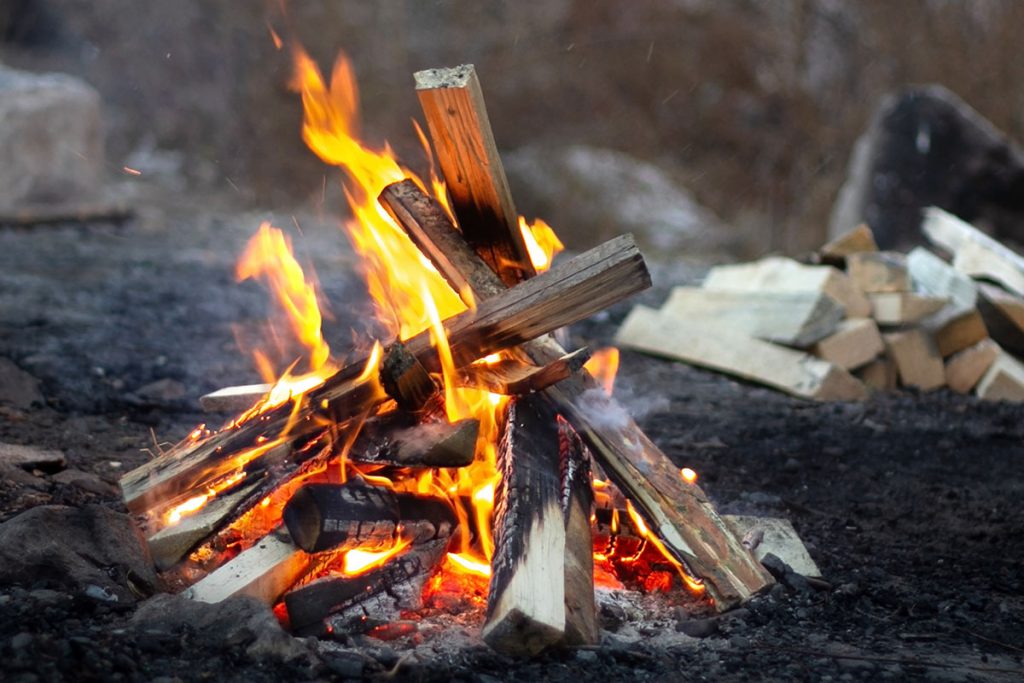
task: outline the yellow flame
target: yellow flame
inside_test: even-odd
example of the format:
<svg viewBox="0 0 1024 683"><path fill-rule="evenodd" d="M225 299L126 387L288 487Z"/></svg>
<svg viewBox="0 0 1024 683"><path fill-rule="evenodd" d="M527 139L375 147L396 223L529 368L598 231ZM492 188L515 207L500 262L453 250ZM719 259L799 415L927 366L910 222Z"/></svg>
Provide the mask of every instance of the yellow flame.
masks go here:
<svg viewBox="0 0 1024 683"><path fill-rule="evenodd" d="M615 379L618 371L620 356L619 350L615 347L606 347L595 351L589 360L585 363L584 367L602 386L607 394L611 396L613 392Z"/></svg>
<svg viewBox="0 0 1024 683"><path fill-rule="evenodd" d="M552 228L542 219L536 219L533 224L529 224L524 217L519 216L519 225L530 259L537 272L543 272L550 268L554 256L563 250L564 246Z"/></svg>
<svg viewBox="0 0 1024 683"><path fill-rule="evenodd" d="M681 476L686 483L690 484L694 484L697 480L698 476L696 472L692 469L688 467L683 467L680 471Z"/></svg>
<svg viewBox="0 0 1024 683"><path fill-rule="evenodd" d="M388 560L397 555L410 545L410 541L399 537L391 548L380 550L366 550L358 548L347 551L344 555L342 572L347 576L357 576L385 564Z"/></svg>

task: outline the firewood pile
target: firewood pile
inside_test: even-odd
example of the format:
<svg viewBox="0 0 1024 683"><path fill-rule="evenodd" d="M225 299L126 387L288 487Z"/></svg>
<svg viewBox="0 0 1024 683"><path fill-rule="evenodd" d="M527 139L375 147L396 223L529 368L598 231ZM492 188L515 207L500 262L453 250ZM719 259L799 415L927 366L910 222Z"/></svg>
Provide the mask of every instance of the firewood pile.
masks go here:
<svg viewBox="0 0 1024 683"><path fill-rule="evenodd" d="M806 263L773 255L752 263L713 267L700 287L676 287L660 309L636 305L616 335L618 345L728 374L800 397L822 401L864 400L872 391L887 391L902 387L931 392L944 387L988 400L1024 401L1024 257L953 215L934 207L925 210L921 229L935 251L920 246L907 253L878 250L870 228L864 224L826 244Z"/></svg>
<svg viewBox="0 0 1024 683"><path fill-rule="evenodd" d="M455 549L472 547L490 560L480 572L489 576L483 637L490 646L507 653L533 654L554 645L595 643L598 636L594 597L594 550L610 546L594 504L596 476L616 536L628 531L639 551L650 546L678 575L676 581L705 596L718 611L735 606L774 582L738 529L719 516L699 486L654 445L586 369L587 350L568 352L548 333L591 315L650 286L646 266L630 236L622 236L541 272L530 258L495 147L476 75L471 66L417 73L417 90L449 197L429 196L420 182L390 178L373 193L371 209L418 252L413 258L430 264L464 303L463 311L342 362L322 380L279 397L278 387L237 388L219 393L220 399L259 396L247 411L217 431L199 427L187 439L121 479L124 501L142 521L156 567L194 599L211 602L246 594L274 604L295 633L320 635L357 630L375 619L387 621L419 606L424 588ZM495 441L483 445L497 453L493 487L476 490L471 498L493 496L493 517L470 513L458 482L479 459L485 433L481 419L448 419L445 393L466 386L487 390L497 402L508 396Z"/></svg>

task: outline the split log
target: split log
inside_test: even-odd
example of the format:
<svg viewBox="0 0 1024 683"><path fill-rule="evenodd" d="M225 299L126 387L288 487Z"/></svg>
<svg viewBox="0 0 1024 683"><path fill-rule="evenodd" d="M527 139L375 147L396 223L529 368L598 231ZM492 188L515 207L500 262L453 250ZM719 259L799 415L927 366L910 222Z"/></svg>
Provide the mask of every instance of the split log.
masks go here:
<svg viewBox="0 0 1024 683"><path fill-rule="evenodd" d="M978 310L982 317L991 337L1005 349L1018 355L1024 355L1024 300L996 286L978 282Z"/></svg>
<svg viewBox="0 0 1024 683"><path fill-rule="evenodd" d="M498 451L498 467L501 477L496 496L494 519L495 546L483 638L492 648L507 654L534 655L563 639L566 621L564 570L565 529L561 504L560 459L560 440L555 411L539 396L527 396L513 400L508 410L507 423Z"/></svg>
<svg viewBox="0 0 1024 683"><path fill-rule="evenodd" d="M311 556L297 548L291 540L285 528L281 526L253 545L184 591L184 595L194 600L210 603L217 603L232 597L243 595L256 598L269 605L273 605L282 594L308 571L313 562Z"/></svg>
<svg viewBox="0 0 1024 683"><path fill-rule="evenodd" d="M896 366L900 381L903 386L919 388L923 391L938 389L945 384L945 371L942 359L932 339L920 329L907 330L883 335L888 354L892 359Z"/></svg>
<svg viewBox="0 0 1024 683"><path fill-rule="evenodd" d="M772 583L772 579L720 519L700 487L683 481L676 466L647 438L625 410L603 392L597 381L584 369L541 392L572 425L611 480L629 497L645 522L675 560L691 576L702 577L719 610L731 608ZM501 293L502 283L462 240L441 209L414 186L401 183L387 187L379 200L451 284L462 282L479 302ZM546 363L566 353L552 338L544 337L522 345L521 350L536 363Z"/></svg>
<svg viewBox="0 0 1024 683"><path fill-rule="evenodd" d="M812 349L814 355L847 370L851 370L867 364L884 351L884 345L877 325L873 320L865 318L843 320L835 332L817 343Z"/></svg>
<svg viewBox="0 0 1024 683"><path fill-rule="evenodd" d="M348 454L349 459L356 462L404 467L458 468L467 466L474 460L475 447L479 432L479 421L469 418L451 423L442 415L424 420L405 412L392 412L370 418L364 423Z"/></svg>
<svg viewBox="0 0 1024 683"><path fill-rule="evenodd" d="M772 387L798 397L822 401L862 400L868 395L862 384L841 367L804 353L738 334L731 330L708 323L696 325L659 314L656 310L638 304L629 314L616 334L615 342L622 346L718 371Z"/></svg>
<svg viewBox="0 0 1024 683"><path fill-rule="evenodd" d="M286 504L282 517L291 537L298 547L310 553L359 547L368 550L379 550L393 546L399 537L414 543L451 537L457 522L454 512L447 502L435 498L405 493L395 493L384 488L349 482L345 484L310 484L299 489Z"/></svg>
<svg viewBox="0 0 1024 683"><path fill-rule="evenodd" d="M947 298L961 310L974 309L977 299L977 287L973 280L936 255L922 247L916 247L907 256L907 267L914 290L928 295Z"/></svg>
<svg viewBox="0 0 1024 683"><path fill-rule="evenodd" d="M852 254L863 252L873 252L878 250L874 236L869 226L865 224L860 225L828 242L819 251L820 256L823 261L833 263L841 263Z"/></svg>
<svg viewBox="0 0 1024 683"><path fill-rule="evenodd" d="M521 395L541 390L569 377L583 367L590 357L589 349L583 348L563 356L547 364L540 366L514 359L502 359L492 363L477 362L463 368L459 373L460 383L466 386L483 388L493 393L505 395Z"/></svg>
<svg viewBox="0 0 1024 683"><path fill-rule="evenodd" d="M910 291L910 283L906 263L906 258L903 254L895 252L869 252L852 254L846 258L846 272L856 285L865 293L900 292Z"/></svg>
<svg viewBox="0 0 1024 683"><path fill-rule="evenodd" d="M430 374L414 355L400 342L393 342L385 351L380 368L380 381L385 392L396 401L397 405L403 410L411 412L420 412L439 392Z"/></svg>
<svg viewBox="0 0 1024 683"><path fill-rule="evenodd" d="M869 388L876 391L888 391L896 388L898 383L898 375L895 363L889 357L884 356L869 363L856 371L855 375Z"/></svg>
<svg viewBox="0 0 1024 683"><path fill-rule="evenodd" d="M984 339L976 344L953 355L946 362L945 366L946 384L954 391L965 394L970 392L978 383L1000 354L1002 349L991 339Z"/></svg>
<svg viewBox="0 0 1024 683"><path fill-rule="evenodd" d="M953 254L953 264L956 269L972 277L992 280L999 283L1017 295L1024 296L1024 258L963 220L937 207L930 207L925 210L922 231L931 242Z"/></svg>
<svg viewBox="0 0 1024 683"><path fill-rule="evenodd" d="M977 384L976 393L980 398L987 400L997 400L1015 402L1024 402L1024 364L1006 352L1001 352Z"/></svg>
<svg viewBox="0 0 1024 683"><path fill-rule="evenodd" d="M722 327L732 329L743 335L790 346L807 347L833 333L844 316L844 309L826 294L815 292L754 292L727 290L710 290L693 287L675 287L661 310L663 316L672 316L687 322L713 321Z"/></svg>
<svg viewBox="0 0 1024 683"><path fill-rule="evenodd" d="M560 499L565 524L565 604L566 614L564 643L571 646L597 643L599 639L599 628L593 592L593 542L590 517L593 506L593 490L589 455L579 436L568 422L559 416L558 421L561 484Z"/></svg>
<svg viewBox="0 0 1024 683"><path fill-rule="evenodd" d="M329 632L343 633L353 631L354 622L364 621L369 617L392 619L397 615L374 612L374 607L381 609L419 609L424 582L438 565L447 551L449 539L439 539L419 545L412 545L383 565L362 574L347 576L337 570L330 574L288 592L284 598L291 628L298 636L325 635ZM324 620L333 613L339 617L328 625Z"/></svg>
<svg viewBox="0 0 1024 683"><path fill-rule="evenodd" d="M784 257L767 257L753 263L718 266L710 270L702 285L704 289L717 290L806 292L819 292L830 296L843 307L848 317L869 317L871 310L870 303L846 274L831 266L809 266Z"/></svg>
<svg viewBox="0 0 1024 683"><path fill-rule="evenodd" d="M451 200L452 209L465 239L507 286L512 286L535 274L519 225L519 221L491 130L479 81L472 64L453 68L424 70L415 74L416 89Z"/></svg>
<svg viewBox="0 0 1024 683"><path fill-rule="evenodd" d="M512 347L588 316L651 285L643 260L630 237L623 236L591 250L486 301L478 307L443 321L456 367L461 367L491 353ZM260 459L267 451L304 433L323 429L321 421L312 418L318 414L338 424L374 408L387 398L375 376L363 377L368 358L350 364L300 398L298 410L290 402L270 409L263 414L198 441L189 440L121 478L124 501L133 512L142 512ZM439 360L427 330L403 343L430 372L439 371Z"/></svg>
<svg viewBox="0 0 1024 683"><path fill-rule="evenodd" d="M964 310L952 305L922 321L921 327L932 336L936 343L940 355L945 358L974 345L989 337L989 333L982 316L977 309Z"/></svg>
<svg viewBox="0 0 1024 683"><path fill-rule="evenodd" d="M908 292L870 294L869 298L872 305L872 317L881 325L897 326L915 323L943 308L949 301L943 297L931 297Z"/></svg>

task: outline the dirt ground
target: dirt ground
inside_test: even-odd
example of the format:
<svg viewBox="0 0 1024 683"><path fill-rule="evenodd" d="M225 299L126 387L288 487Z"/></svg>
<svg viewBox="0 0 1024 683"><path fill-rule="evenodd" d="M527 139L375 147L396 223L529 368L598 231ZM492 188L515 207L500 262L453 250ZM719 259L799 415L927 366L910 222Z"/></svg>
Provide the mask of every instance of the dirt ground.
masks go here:
<svg viewBox="0 0 1024 683"><path fill-rule="evenodd" d="M654 440L679 464L695 468L705 489L723 512L767 514L791 519L832 589L804 591L778 586L700 639L676 633L669 604L636 627L603 610L603 639L600 647L547 654L534 661L510 661L467 637L464 648L447 641L432 657L402 658L402 645L359 638L338 644L290 643L305 653L301 658L251 654L246 636L211 636L198 621L171 627L140 626L135 603L97 599L53 575L24 575L0 584L0 678L7 680L249 680L377 678L484 681L507 680L873 680L1012 681L1024 676L1024 478L1024 426L1021 408L946 393L882 395L860 404L810 404L685 366L625 352L617 390ZM0 483L0 519L7 525L28 508L44 505L98 506L124 512L113 482L207 418L197 411L197 396L220 386L257 380L249 360L235 348L235 329L256 324L266 314L265 294L252 283L234 284L231 265L262 216L212 208L199 213L142 196L139 216L123 225L67 225L0 231L0 354L39 380L43 403L29 406L0 405L0 442L61 449L69 468L97 476L70 483L51 471L7 473ZM300 216L299 254L312 259L333 308L327 337L342 347L366 302L346 243L329 218ZM573 340L597 346L608 343L628 305L575 327ZM686 269L660 265L648 301L660 301L669 286L694 276ZM292 216L277 216L280 225L293 226ZM478 627L467 617L466 634Z"/></svg>

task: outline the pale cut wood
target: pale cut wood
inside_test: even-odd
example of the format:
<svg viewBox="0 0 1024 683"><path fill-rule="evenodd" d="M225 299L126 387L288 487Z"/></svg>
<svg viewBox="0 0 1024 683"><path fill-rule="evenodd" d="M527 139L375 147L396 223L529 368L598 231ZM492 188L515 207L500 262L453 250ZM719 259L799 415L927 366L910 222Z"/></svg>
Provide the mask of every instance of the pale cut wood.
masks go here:
<svg viewBox="0 0 1024 683"><path fill-rule="evenodd" d="M519 221L491 129L479 81L472 64L451 68L426 70L415 73L416 89L459 227L470 245L509 286L535 274L519 225Z"/></svg>
<svg viewBox="0 0 1024 683"><path fill-rule="evenodd" d="M256 598L269 605L273 605L279 597L311 568L312 560L311 556L297 548L290 539L286 530L281 526L235 557L184 591L184 595L194 600L210 603L217 603L232 597L242 595Z"/></svg>
<svg viewBox="0 0 1024 683"><path fill-rule="evenodd" d="M273 385L268 383L257 384L241 385L222 388L200 397L200 407L207 412L224 412L239 413L251 407L272 391Z"/></svg>
<svg viewBox="0 0 1024 683"><path fill-rule="evenodd" d="M639 304L629 314L616 335L616 343L622 346L694 364L772 387L798 397L822 401L865 399L867 394L863 385L844 369L810 355L737 334L728 329L708 324L693 325L662 314Z"/></svg>
<svg viewBox="0 0 1024 683"><path fill-rule="evenodd" d="M571 377L541 392L581 436L598 465L621 491L625 492L648 526L688 577L701 577L718 610L730 609L772 583L773 579L725 525L699 486L683 482L677 467L646 436L625 410L605 393L598 382L583 368ZM457 291L467 291L479 300L495 295L504 285L452 227L441 209L414 186L399 184L388 187L379 199L450 283L467 283ZM520 350L535 363L548 363L566 352L552 337L540 337L521 346ZM574 564L567 560L567 570Z"/></svg>
<svg viewBox="0 0 1024 683"><path fill-rule="evenodd" d="M475 308L443 321L456 367L461 367L491 353L512 347L584 318L651 285L649 274L631 236L623 236L557 265L535 277L482 302ZM388 397L374 379L359 379L368 361L367 357L354 361L304 396L297 412L291 402L268 410L257 420L252 420L197 441L187 440L157 458L125 475L120 481L125 502L134 513L146 511L188 491L202 489L212 481L240 468L235 456L247 449L259 447L243 467L247 471L261 468L261 458L279 439L285 425L293 425L286 441L323 428L320 420L308 419L316 415L340 424L377 406ZM428 330L403 342L428 370L438 372L440 362Z"/></svg>
<svg viewBox="0 0 1024 683"><path fill-rule="evenodd" d="M974 345L989 337L988 330L980 313L975 309L962 310L952 305L922 321L921 327L931 335L935 341L940 355L945 358Z"/></svg>
<svg viewBox="0 0 1024 683"><path fill-rule="evenodd" d="M978 310L984 321L992 338L1008 351L1020 355L1024 355L1024 300L996 286L979 282Z"/></svg>
<svg viewBox="0 0 1024 683"><path fill-rule="evenodd" d="M834 333L815 344L812 350L814 355L847 370L851 370L867 364L884 351L884 345L877 324L869 317L843 320Z"/></svg>
<svg viewBox="0 0 1024 683"><path fill-rule="evenodd" d="M846 274L831 266L809 266L784 257L767 257L751 263L720 266L711 269L703 284L704 289L715 290L818 292L828 295L842 305L848 317L866 317L870 315L871 305Z"/></svg>
<svg viewBox="0 0 1024 683"><path fill-rule="evenodd" d="M565 558L565 602L566 616L564 644L574 646L596 643L601 639L593 588L593 532L590 518L594 503L590 457L578 434L566 420L559 415L558 424L561 463L560 480L560 501L565 522L566 547Z"/></svg>
<svg viewBox="0 0 1024 683"><path fill-rule="evenodd" d="M1024 296L1024 258L968 223L953 215L936 207L929 207L924 213L922 230L929 240L954 255L953 264L957 269L973 277L994 280L1018 295Z"/></svg>
<svg viewBox="0 0 1024 683"><path fill-rule="evenodd" d="M1009 354L1001 352L977 384L976 393L983 400L1018 402L1024 401L1024 364Z"/></svg>
<svg viewBox="0 0 1024 683"><path fill-rule="evenodd" d="M883 335L888 354L894 362L901 382L903 386L919 388L924 391L937 389L945 385L945 371L942 359L932 339L923 331L918 328Z"/></svg>
<svg viewBox="0 0 1024 683"><path fill-rule="evenodd" d="M863 223L830 241L819 250L820 255L825 259L840 261L856 253L877 251L878 249L873 233L868 225Z"/></svg>
<svg viewBox="0 0 1024 683"><path fill-rule="evenodd" d="M931 297L908 292L882 293L869 295L873 310L872 317L881 325L897 326L915 323L943 308L949 301L943 297Z"/></svg>
<svg viewBox="0 0 1024 683"><path fill-rule="evenodd" d="M486 619L482 632L483 639L494 649L507 654L534 655L564 639L566 619L565 592L565 528L560 498L560 444L555 412L539 395L514 399L509 408L506 427L499 447L498 466L502 476L495 496L494 529L495 543Z"/></svg>
<svg viewBox="0 0 1024 683"><path fill-rule="evenodd" d="M1002 351L992 339L985 339L972 346L958 352L948 359L945 364L946 384L952 390L959 393L969 393L977 384Z"/></svg>
<svg viewBox="0 0 1024 683"><path fill-rule="evenodd" d="M906 262L913 289L920 293L949 299L951 304L961 310L967 310L975 307L978 295L976 283L968 276L958 270L941 258L923 247L916 247L908 254Z"/></svg>
<svg viewBox="0 0 1024 683"><path fill-rule="evenodd" d="M763 517L744 515L723 515L723 519L732 527L737 535L745 539L745 543L751 546L755 556L761 561L769 552L780 558L796 572L805 576L820 578L822 574L790 521L784 518Z"/></svg>
<svg viewBox="0 0 1024 683"><path fill-rule="evenodd" d="M880 357L857 370L854 374L868 387L874 391L888 391L896 388L898 381L898 373L894 362L889 357Z"/></svg>
<svg viewBox="0 0 1024 683"><path fill-rule="evenodd" d="M757 292L726 290L711 290L694 287L675 287L661 310L663 315L675 317L683 321L710 320L748 336L791 346L806 347L833 333L843 318L844 310L834 299L822 293L808 292Z"/></svg>
<svg viewBox="0 0 1024 683"><path fill-rule="evenodd" d="M846 272L860 290L866 293L897 292L910 291L910 282L904 255L899 253L886 251L850 254L846 259Z"/></svg>

